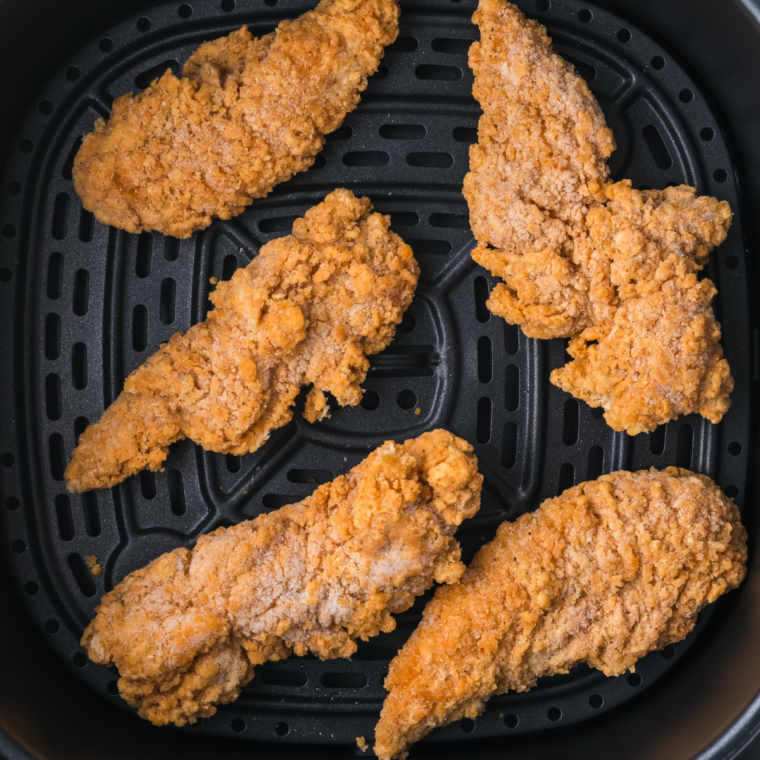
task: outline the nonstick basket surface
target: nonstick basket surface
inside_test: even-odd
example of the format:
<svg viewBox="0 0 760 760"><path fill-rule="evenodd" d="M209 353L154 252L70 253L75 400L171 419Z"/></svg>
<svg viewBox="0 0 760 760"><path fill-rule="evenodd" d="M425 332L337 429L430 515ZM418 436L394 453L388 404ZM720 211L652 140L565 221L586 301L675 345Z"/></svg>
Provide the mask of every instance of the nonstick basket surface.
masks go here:
<svg viewBox="0 0 760 760"><path fill-rule="evenodd" d="M314 5L303 0L217 0L158 5L94 37L53 79L22 126L0 193L0 289L14 303L12 389L1 401L8 421L2 435L4 550L30 613L56 654L104 699L118 703L115 671L91 664L77 643L101 596L126 574L177 546L192 546L198 535L302 499L318 485L350 469L387 438L402 440L440 426L473 442L485 480L482 511L459 530L467 561L505 519L514 519L570 486L610 471L676 465L710 475L742 506L746 479L752 366L741 214L734 169L720 127L701 91L669 53L633 25L586 2L517 1L522 10L546 25L558 52L575 65L597 97L619 144L610 164L615 178L629 177L638 189L684 183L729 202L736 215L727 241L712 254L707 274L718 286L715 312L723 327L723 345L736 381L731 410L718 427L695 415L633 438L612 431L598 413L548 383L549 371L566 363L565 342L531 340L487 311L484 303L495 279L469 259L474 243L461 190L480 111L472 96L467 51L478 32L470 20L475 1L404 3L399 39L388 49L359 106L331 136L313 167L252 204L243 214L181 241L147 233L137 236L102 226L82 209L71 180L71 165L83 135L122 93L140 90L170 67L176 72L197 45L248 24L257 37ZM206 317L211 278L227 279L269 240L288 233L295 218L341 185L368 197L414 250L422 270L417 294L389 349L372 359L361 406L333 409L331 419L309 426L298 413L262 449L244 457L214 455L187 441L175 445L162 473L143 473L113 489L74 496L66 493L62 472L81 431L119 395L125 377L171 336ZM238 701L183 732L284 742L350 744L360 735L370 739L384 696L382 684L390 660L417 624L427 596L398 618L397 630L361 644L351 661L295 657L261 667ZM643 658L634 674L611 679L585 667L541 682L532 692L494 697L478 721L465 720L433 733L426 742L546 731L592 719L640 694L668 672L709 627L719 626L720 603L707 609L687 640ZM104 574L93 577L84 558L95 555Z"/></svg>

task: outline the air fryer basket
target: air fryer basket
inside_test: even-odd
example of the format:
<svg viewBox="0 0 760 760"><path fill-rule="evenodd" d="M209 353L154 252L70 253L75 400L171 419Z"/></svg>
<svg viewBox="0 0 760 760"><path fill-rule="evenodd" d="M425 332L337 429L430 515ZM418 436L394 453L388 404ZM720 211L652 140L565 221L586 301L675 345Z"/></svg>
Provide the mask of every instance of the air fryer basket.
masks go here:
<svg viewBox="0 0 760 760"><path fill-rule="evenodd" d="M19 725L70 731L78 706L88 714L86 734L18 757L152 756L189 757L268 751L296 755L356 753L355 737L370 739L383 698L382 682L390 659L415 627L427 596L400 618L397 630L362 644L352 661L294 658L262 666L239 700L193 728L158 730L137 720L116 694L115 671L90 664L77 642L101 595L128 573L173 547L192 544L199 534L299 500L321 483L350 468L387 437L401 440L443 426L473 442L486 480L481 512L459 532L467 560L504 519L513 519L573 484L609 471L676 464L709 474L736 500L752 531L752 497L747 492L752 384L758 378L748 311L745 227L754 223L731 131L712 89L677 56L660 33L644 29L625 11L572 0L517 0L523 10L546 25L558 51L575 65L599 100L618 143L610 169L640 188L685 183L730 202L736 216L727 241L713 254L707 272L720 289L715 308L736 382L732 408L719 427L693 415L636 438L612 432L595 412L548 383L549 371L565 362L564 341L532 341L488 312L484 302L494 280L468 257L473 244L461 187L479 114L465 55L478 30L469 22L476 0L402 1L401 31L356 109L331 137L315 165L242 213L182 242L155 234L131 235L96 224L72 189L71 164L83 132L123 93L143 88L169 67L175 71L197 45L247 23L257 35L313 6L312 0L176 1L139 9L122 5L123 21L88 33L71 57L57 60L9 147L5 178L0 190L0 284L8 329L3 341L4 426L0 434L2 553L24 607L8 594L6 618L35 629L1 651L8 677L0 679L0 724L11 738L22 735ZM184 330L207 314L210 278L226 279L268 240L288 232L293 220L339 185L368 196L416 252L422 272L417 294L391 347L373 359L361 407L335 410L330 420L310 426L299 415L256 453L238 458L204 453L187 440L174 447L162 474L144 473L111 490L71 497L65 490L61 473L78 435L120 392L124 377L177 330ZM433 733L414 753L494 752L551 756L555 746L571 757L596 751L600 757L728 757L722 746L708 750L759 689L749 655L729 664L753 626L752 576L743 589L705 610L696 629L685 641L642 659L635 674L610 680L586 667L544 682L528 694L495 697L478 721L463 721ZM753 731L754 715L745 710L739 737L723 734L734 752ZM48 704L43 708L12 699L25 688ZM105 571L93 577L83 558L95 554ZM726 714L708 731L703 711ZM627 754L649 740L646 754ZM688 712L671 726L663 718Z"/></svg>

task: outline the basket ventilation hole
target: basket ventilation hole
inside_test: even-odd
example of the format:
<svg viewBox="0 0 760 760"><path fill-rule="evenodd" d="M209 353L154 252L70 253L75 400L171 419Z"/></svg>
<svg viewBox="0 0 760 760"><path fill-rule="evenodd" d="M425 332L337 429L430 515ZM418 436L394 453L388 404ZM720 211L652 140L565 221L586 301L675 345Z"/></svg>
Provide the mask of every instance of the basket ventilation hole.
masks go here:
<svg viewBox="0 0 760 760"><path fill-rule="evenodd" d="M8 183L7 188L8 193L14 196L21 194L22 187L20 183L16 181L12 181Z"/></svg>
<svg viewBox="0 0 760 760"><path fill-rule="evenodd" d="M604 467L604 449L600 446L593 446L589 451L588 457L587 476L587 480L595 480L602 475Z"/></svg>
<svg viewBox="0 0 760 760"><path fill-rule="evenodd" d="M477 129L473 127L456 127L453 131L453 136L456 141L471 144L477 142Z"/></svg>
<svg viewBox="0 0 760 760"><path fill-rule="evenodd" d="M20 554L24 553L27 547L25 542L21 539L15 539L11 544L11 550L16 554Z"/></svg>
<svg viewBox="0 0 760 760"><path fill-rule="evenodd" d="M575 477L574 466L570 463L566 462L561 465L559 475L557 495L561 495L566 490L574 485L574 475Z"/></svg>
<svg viewBox="0 0 760 760"><path fill-rule="evenodd" d="M140 472L140 485L143 498L147 500L151 500L155 498L157 491L155 473L148 470L144 470Z"/></svg>
<svg viewBox="0 0 760 760"><path fill-rule="evenodd" d="M136 352L141 352L146 349L148 341L148 315L147 308L143 305L138 305L134 307L133 316L132 342L133 348Z"/></svg>
<svg viewBox="0 0 760 760"><path fill-rule="evenodd" d="M566 445L571 446L578 442L579 428L579 405L577 399L567 399L564 404L563 425L563 441Z"/></svg>
<svg viewBox="0 0 760 760"><path fill-rule="evenodd" d="M286 736L289 732L289 727L286 722L280 721L275 726L275 733L279 736ZM275 0L266 0L267 4L274 4Z"/></svg>
<svg viewBox="0 0 760 760"><path fill-rule="evenodd" d="M658 55L653 57L650 62L653 69L660 70L664 68L666 62L663 57Z"/></svg>
<svg viewBox="0 0 760 760"><path fill-rule="evenodd" d="M517 426L515 422L510 421L505 424L504 429L502 452L502 466L506 469L510 469L516 464L517 446Z"/></svg>
<svg viewBox="0 0 760 760"><path fill-rule="evenodd" d="M45 622L45 628L46 632L52 635L56 633L60 630L60 625L57 620L52 619Z"/></svg>
<svg viewBox="0 0 760 760"><path fill-rule="evenodd" d="M333 472L326 470L298 469L290 469L287 474L287 481L294 483L313 485L321 485L330 482L334 477Z"/></svg>
<svg viewBox="0 0 760 760"><path fill-rule="evenodd" d="M341 141L349 139L352 136L353 132L352 128L348 124L343 124L332 132L328 134L326 138L328 142L337 141Z"/></svg>
<svg viewBox="0 0 760 760"><path fill-rule="evenodd" d="M417 396L412 390L406 389L399 392L397 396L397 403L400 408L406 410L412 409L417 403Z"/></svg>
<svg viewBox="0 0 760 760"><path fill-rule="evenodd" d="M19 508L20 504L20 500L16 497L10 496L5 499L5 507L10 511L14 511Z"/></svg>
<svg viewBox="0 0 760 760"><path fill-rule="evenodd" d="M178 11L178 15L182 18L186 19L192 17L193 10L191 6L187 4L184 4L179 7Z"/></svg>
<svg viewBox="0 0 760 760"><path fill-rule="evenodd" d="M515 728L519 724L519 720L517 715L512 714L507 714L504 719L504 723L507 728Z"/></svg>
<svg viewBox="0 0 760 760"><path fill-rule="evenodd" d="M728 256L725 262L726 268L730 270L736 270L739 265L739 261L738 257L732 256Z"/></svg>
<svg viewBox="0 0 760 760"><path fill-rule="evenodd" d="M56 373L47 374L45 385L46 415L51 421L55 421L61 418L62 414L62 401L60 377Z"/></svg>
<svg viewBox="0 0 760 760"><path fill-rule="evenodd" d="M398 326L397 330L403 333L408 333L412 332L416 325L416 319L410 312L406 312L403 317L401 322Z"/></svg>
<svg viewBox="0 0 760 760"><path fill-rule="evenodd" d="M342 159L344 164L351 167L381 167L390 164L390 157L388 153L380 151L363 151L361 152L349 152L343 155Z"/></svg>
<svg viewBox="0 0 760 760"><path fill-rule="evenodd" d="M84 209L83 208L80 215L79 234L79 238L81 242L91 242L94 235L94 214Z"/></svg>
<svg viewBox="0 0 760 760"><path fill-rule="evenodd" d="M491 436L492 408L491 398L486 397L482 397L478 400L476 420L476 438L479 443L484 444L489 443Z"/></svg>
<svg viewBox="0 0 760 760"><path fill-rule="evenodd" d="M475 728L475 723L472 719L466 718L461 721L460 726L463 732L468 734L473 732Z"/></svg>
<svg viewBox="0 0 760 760"><path fill-rule="evenodd" d="M237 733L241 733L245 731L246 725L244 720L240 718L235 718L231 723L231 727L233 731Z"/></svg>
<svg viewBox="0 0 760 760"><path fill-rule="evenodd" d="M29 596L33 596L37 594L39 590L39 587L37 583L33 581L28 581L24 586L24 592Z"/></svg>
<svg viewBox="0 0 760 760"><path fill-rule="evenodd" d="M82 144L82 136L80 135L75 140L63 165L61 173L64 179L70 181L73 179L72 171L75 157L79 150Z"/></svg>
<svg viewBox="0 0 760 760"><path fill-rule="evenodd" d="M682 424L679 428L678 435L676 457L676 466L682 468L691 469L692 463L692 454L693 432L692 427L688 424Z"/></svg>
<svg viewBox="0 0 760 760"><path fill-rule="evenodd" d="M53 433L49 439L49 450L51 473L54 480L59 481L63 481L66 458L63 437L58 433Z"/></svg>
<svg viewBox="0 0 760 760"><path fill-rule="evenodd" d="M411 246L416 256L421 254L444 255L449 254L453 248L448 241L421 239L407 239L407 243Z"/></svg>
<svg viewBox="0 0 760 760"><path fill-rule="evenodd" d="M89 421L85 416L81 416L76 418L74 423L75 441L75 445L78 445L80 436L89 425Z"/></svg>
<svg viewBox="0 0 760 760"><path fill-rule="evenodd" d="M320 678L320 684L326 688L335 688L360 689L367 686L368 680L366 674L354 672L325 672Z"/></svg>
<svg viewBox="0 0 760 760"><path fill-rule="evenodd" d="M663 658L668 659L673 658L675 654L675 650L672 645L668 645L663 649L661 653Z"/></svg>
<svg viewBox="0 0 760 760"><path fill-rule="evenodd" d="M89 272L85 269L81 269L76 272L74 280L73 297L73 313L78 316L83 316L88 312L89 304L89 283L90 277Z"/></svg>
<svg viewBox="0 0 760 760"><path fill-rule="evenodd" d="M363 409L371 411L378 408L380 401L380 396L376 391L369 389L365 390L360 404Z"/></svg>
<svg viewBox="0 0 760 760"><path fill-rule="evenodd" d="M628 684L632 687L637 687L641 684L642 680L641 676L637 673L633 673L627 676L627 680Z"/></svg>
<svg viewBox="0 0 760 760"><path fill-rule="evenodd" d="M504 336L505 350L508 355L513 355L517 353L519 349L519 328L515 325L511 325L505 322L504 325Z"/></svg>
<svg viewBox="0 0 760 760"><path fill-rule="evenodd" d="M274 686L287 686L300 687L305 685L308 679L307 674L302 671L295 671L279 668L262 668L259 674L256 674L264 684Z"/></svg>
<svg viewBox="0 0 760 760"><path fill-rule="evenodd" d="M12 278L12 272L9 268L5 268L0 269L0 281L5 282L9 282Z"/></svg>
<svg viewBox="0 0 760 760"><path fill-rule="evenodd" d="M263 506L269 509L278 509L284 506L295 503L299 501L299 496L294 495L265 494L262 500Z"/></svg>
<svg viewBox="0 0 760 760"><path fill-rule="evenodd" d="M75 532L72 515L70 498L68 494L59 494L55 500L56 514L60 538L64 541L70 541L74 538Z"/></svg>
<svg viewBox="0 0 760 760"><path fill-rule="evenodd" d="M288 233L292 230L293 224L298 217L296 216L289 216L285 217L262 219L258 223L258 228L263 233L269 233L284 232Z"/></svg>
<svg viewBox="0 0 760 760"><path fill-rule="evenodd" d="M632 36L630 30L624 28L619 30L616 35L617 39L622 43L626 43L630 41Z"/></svg>
<svg viewBox="0 0 760 760"><path fill-rule="evenodd" d="M733 456L739 456L742 452L742 445L738 442L731 442L728 447L728 452Z"/></svg>
<svg viewBox="0 0 760 760"><path fill-rule="evenodd" d="M431 64L424 64L419 66L415 70L415 75L418 79L428 81L440 81L451 82L460 80L463 75L462 69L455 66L446 66Z"/></svg>
<svg viewBox="0 0 760 760"><path fill-rule="evenodd" d="M516 365L510 365L506 367L505 376L505 406L508 411L513 412L517 410L519 406L519 394L520 390L519 367Z"/></svg>
<svg viewBox="0 0 760 760"><path fill-rule="evenodd" d="M151 28L151 21L146 17L142 17L138 20L136 25L139 31L144 32L148 32Z"/></svg>
<svg viewBox="0 0 760 760"><path fill-rule="evenodd" d="M578 14L578 18L580 22L584 23L588 23L592 20L593 16L591 11L587 9L582 9Z"/></svg>
<svg viewBox="0 0 760 760"><path fill-rule="evenodd" d="M383 79L387 77L389 72L388 67L384 64L380 64L372 78L377 79Z"/></svg>
<svg viewBox="0 0 760 760"><path fill-rule="evenodd" d="M112 680L108 682L106 689L108 693L116 697L119 693L117 680Z"/></svg>
<svg viewBox="0 0 760 760"><path fill-rule="evenodd" d="M90 571L81 555L77 553L72 553L68 555L68 563L73 576L81 592L84 596L89 598L95 595L96 591L95 584L91 575Z"/></svg>
<svg viewBox="0 0 760 760"><path fill-rule="evenodd" d="M486 305L489 295L489 289L487 279L482 276L478 276L474 280L475 311L478 322L485 323L489 321L491 317L491 313L488 309Z"/></svg>
<svg viewBox="0 0 760 760"><path fill-rule="evenodd" d="M82 390L86 388L88 383L87 356L87 346L83 343L79 342L74 345L72 351L72 379L73 387L77 390Z"/></svg>
<svg viewBox="0 0 760 760"><path fill-rule="evenodd" d="M61 240L66 237L68 229L68 222L70 206L70 196L66 193L59 193L56 198L54 205L52 225L51 232L54 239Z"/></svg>
<svg viewBox="0 0 760 760"><path fill-rule="evenodd" d="M80 69L76 66L71 66L66 69L65 76L71 81L75 81L80 78L81 73Z"/></svg>
<svg viewBox="0 0 760 760"><path fill-rule="evenodd" d="M551 5L549 0L537 0L536 5L536 9L540 12L544 12L548 11Z"/></svg>
<svg viewBox="0 0 760 760"><path fill-rule="evenodd" d="M396 41L386 48L386 53L401 53L412 52L418 48L418 41L416 38L408 36L399 36Z"/></svg>
<svg viewBox="0 0 760 760"><path fill-rule="evenodd" d="M597 77L597 71L594 66L576 58L564 54L565 59L572 63L576 70L587 83L591 82Z"/></svg>
<svg viewBox="0 0 760 760"><path fill-rule="evenodd" d="M167 69L171 70L174 75L179 77L181 72L179 63L174 59L168 59L142 72L135 77L134 81L137 88L142 90L148 87L155 80L161 77L166 73Z"/></svg>
<svg viewBox="0 0 760 760"><path fill-rule="evenodd" d="M176 281L171 278L165 278L161 285L159 314L161 322L167 326L175 322Z"/></svg>
<svg viewBox="0 0 760 760"><path fill-rule="evenodd" d="M589 699L589 705L594 709L598 709L603 706L604 701L602 696L597 694L593 694Z"/></svg>
<svg viewBox="0 0 760 760"><path fill-rule="evenodd" d="M106 53L112 51L114 46L113 41L109 38L102 38L99 43L99 48L102 52Z"/></svg>
<svg viewBox="0 0 760 760"><path fill-rule="evenodd" d="M88 659L85 654L80 652L74 655L72 659L74 665L78 668L82 668L87 665Z"/></svg>
<svg viewBox="0 0 760 760"><path fill-rule="evenodd" d="M221 5L222 10L226 12L230 12L234 10L235 6L235 0L222 0Z"/></svg>
<svg viewBox="0 0 760 760"><path fill-rule="evenodd" d="M702 140L706 141L710 141L714 139L715 133L713 129L707 127L700 130L700 136Z"/></svg>
<svg viewBox="0 0 760 760"><path fill-rule="evenodd" d="M551 722L555 722L560 720L562 716L562 713L559 707L551 707L547 712L547 716Z"/></svg>
<svg viewBox="0 0 760 760"><path fill-rule="evenodd" d="M15 460L14 456L9 453L4 453L0 458L0 464L5 467L10 467L14 464Z"/></svg>
<svg viewBox="0 0 760 760"><path fill-rule="evenodd" d="M33 149L34 145L31 140L25 139L19 143L19 149L24 153L31 153Z"/></svg>
<svg viewBox="0 0 760 760"><path fill-rule="evenodd" d="M467 55L471 46L474 41L473 39L463 39L437 38L432 41L431 46L433 50L440 53L460 55Z"/></svg>
<svg viewBox="0 0 760 760"><path fill-rule="evenodd" d="M54 109L53 103L47 100L44 100L39 103L38 108L41 114L45 115L49 115Z"/></svg>
<svg viewBox="0 0 760 760"><path fill-rule="evenodd" d="M653 125L648 125L642 130L642 134L652 156L658 168L662 170L667 170L672 166L673 162L665 144L657 128Z"/></svg>
<svg viewBox="0 0 760 760"><path fill-rule="evenodd" d="M135 272L138 278L145 278L149 276L151 271L151 267L153 240L152 236L149 232L144 232L139 235L137 245L137 250L135 266Z"/></svg>
<svg viewBox="0 0 760 760"><path fill-rule="evenodd" d="M739 495L739 491L737 487L733 485L728 485L724 490L726 495L730 498L735 498Z"/></svg>
<svg viewBox="0 0 760 760"><path fill-rule="evenodd" d="M96 537L100 535L101 531L101 526L97 499L97 495L93 490L82 494L82 504L86 534L92 537Z"/></svg>
<svg viewBox="0 0 760 760"><path fill-rule="evenodd" d="M427 132L426 128L421 125L384 125L379 128L379 133L382 138L392 140L418 140L422 139L426 136Z"/></svg>
<svg viewBox="0 0 760 760"><path fill-rule="evenodd" d="M407 155L407 164L414 167L429 168L450 168L453 164L454 160L450 154L441 152L414 152Z"/></svg>
<svg viewBox="0 0 760 760"><path fill-rule="evenodd" d="M660 425L653 431L649 435L650 452L655 456L659 456L663 454L665 446L666 430L666 426Z"/></svg>
<svg viewBox="0 0 760 760"><path fill-rule="evenodd" d="M719 169L714 172L713 177L716 182L721 183L725 182L727 180L728 176L727 172L723 169Z"/></svg>
<svg viewBox="0 0 760 760"><path fill-rule="evenodd" d="M13 238L16 234L16 227L11 224L7 224L2 227L2 235L8 239Z"/></svg>
<svg viewBox="0 0 760 760"><path fill-rule="evenodd" d="M486 336L482 336L478 341L477 347L478 351L478 377L481 383L488 383L492 378L492 346L490 338Z"/></svg>
<svg viewBox="0 0 760 760"><path fill-rule="evenodd" d="M270 7L273 7L277 5L278 0L265 0L265 4Z"/></svg>
<svg viewBox="0 0 760 760"><path fill-rule="evenodd" d="M179 256L179 242L177 239L166 237L164 241L164 256L167 261L175 261Z"/></svg>
<svg viewBox="0 0 760 760"><path fill-rule="evenodd" d="M185 514L186 510L186 498L181 470L175 469L168 470L167 480L170 504L171 510L174 515L181 516Z"/></svg>
<svg viewBox="0 0 760 760"><path fill-rule="evenodd" d="M469 215L457 214L434 213L430 216L429 221L431 226L435 227L451 229L470 230Z"/></svg>
<svg viewBox="0 0 760 760"><path fill-rule="evenodd" d="M232 454L227 454L225 457L226 467L229 472L233 474L239 472L241 468L241 464L240 457Z"/></svg>
<svg viewBox="0 0 760 760"><path fill-rule="evenodd" d="M679 94L679 99L684 103L690 103L694 99L694 95L692 91L688 89L682 89Z"/></svg>

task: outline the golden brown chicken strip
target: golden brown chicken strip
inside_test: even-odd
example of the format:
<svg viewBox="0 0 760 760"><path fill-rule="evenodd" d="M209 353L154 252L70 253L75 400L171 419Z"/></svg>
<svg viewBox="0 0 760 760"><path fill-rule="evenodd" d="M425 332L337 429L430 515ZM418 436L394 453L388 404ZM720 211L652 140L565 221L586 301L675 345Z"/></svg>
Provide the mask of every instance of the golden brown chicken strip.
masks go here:
<svg viewBox="0 0 760 760"><path fill-rule="evenodd" d="M216 711L214 705L233 701L253 675L253 665L311 651L323 659L350 656L356 649L356 641L395 629L393 614L406 610L435 581L452 584L464 574L459 545L452 535L461 522L479 510L482 478L470 445L445 430L437 430L399 444L388 441L347 474L321 486L303 501L228 529L222 528L199 538L194 550L176 549L130 575L104 597L81 642L95 662L118 667L120 693L145 718L158 725L191 723Z"/></svg>
<svg viewBox="0 0 760 760"><path fill-rule="evenodd" d="M355 106L388 45L398 34L398 9L396 0L323 0L316 8L293 21L283 21L274 33L254 40L246 27L202 46L185 63L182 80L169 71L136 97L127 94L115 100L109 121L97 120L94 132L86 135L73 165L74 186L84 205L99 221L135 233L149 229L182 238L208 226L214 217L227 219L240 213L253 199L267 195L275 185L310 167L325 141L325 135L336 129Z"/></svg>
<svg viewBox="0 0 760 760"><path fill-rule="evenodd" d="M302 385L313 383L304 415L311 423L329 413L324 392L330 391L341 405L357 405L363 396L360 386L369 367L367 356L387 347L414 293L419 270L410 247L388 229L389 217L371 212L369 199L358 199L347 190L336 190L294 223L293 234L267 243L245 269L237 271L229 282L220 283L210 297L215 306L204 321L183 334L178 333L126 379L124 390L99 421L85 429L64 475L71 492L110 487L143 469L159 470L172 442L188 437L208 450L239 455L257 450L273 431L292 419L292 405Z"/></svg>
<svg viewBox="0 0 760 760"><path fill-rule="evenodd" d="M496 538L479 551L459 584L439 589L424 611L421 624L391 664L385 686L389 690L376 731L375 753L383 760L406 757L409 746L435 728L465 717L476 718L491 695L531 689L539 677L566 672L582 662L611 676L635 669L636 661L649 652L683 639L694 627L698 611L743 581L747 556L746 537L737 508L709 478L675 467L663 471L617 472L577 486L544 503L539 510L499 527Z"/></svg>
<svg viewBox="0 0 760 760"><path fill-rule="evenodd" d="M656 294L671 278L665 274L685 265L687 273L699 272L712 249L723 242L732 218L728 204L709 197L698 197L692 187L669 188L664 191L633 191L628 180L611 184L606 161L616 146L600 110L584 81L552 49L544 28L528 19L506 0L481 0L473 19L481 30L481 41L471 46L470 63L475 74L474 93L485 111L479 125L479 143L470 149L471 172L465 178L464 190L478 244L472 258L504 281L494 288L488 303L490 311L520 326L529 337L579 337L573 355L581 355L578 341L599 340L599 349L592 369L577 361L553 374L551 381L594 406L604 406L607 423L630 434L651 430L681 414L700 413L718 423L729 406L733 384L727 362L722 357L719 329L709 303L716 292L713 285L678 300L685 310L670 317L654 334L638 327L629 332L630 353L620 354L621 340L608 338L621 308L620 320L646 313L649 325L660 313ZM632 396L623 390L622 377L647 376ZM685 364L668 360L664 365L657 362L667 354L690 357ZM696 287L696 278L680 277L679 287ZM699 309L685 306L698 301Z"/></svg>

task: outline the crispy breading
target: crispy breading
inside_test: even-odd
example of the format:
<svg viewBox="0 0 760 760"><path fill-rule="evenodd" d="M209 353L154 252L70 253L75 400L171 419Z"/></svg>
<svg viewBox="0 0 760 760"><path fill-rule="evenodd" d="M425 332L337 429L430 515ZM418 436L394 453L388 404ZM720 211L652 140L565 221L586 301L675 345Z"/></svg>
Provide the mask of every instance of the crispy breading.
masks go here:
<svg viewBox="0 0 760 760"><path fill-rule="evenodd" d="M476 718L491 695L531 689L539 677L566 672L582 662L612 677L634 669L638 658L682 639L693 629L699 610L739 584L746 574L746 533L737 508L708 477L673 467L662 471L618 472L581 484L544 503L539 510L500 526L495 539L479 551L460 583L438 590L424 611L422 622L392 663L384 686L389 690L376 731L375 753L383 760L406 757L409 746L434 728L465 717Z"/></svg>
<svg viewBox="0 0 760 760"><path fill-rule="evenodd" d="M64 475L71 492L110 487L143 469L159 470L171 443L187 436L210 451L240 455L257 450L273 431L292 419L292 405L302 385L313 384L304 415L311 423L329 414L324 392L331 392L341 405L357 405L362 397L361 386L369 366L366 355L377 353L389 344L414 293L419 270L410 247L389 229L389 217L371 212L369 199L358 199L347 190L336 190L294 223L293 234L267 243L246 268L237 271L229 282L220 283L210 297L215 306L206 319L184 334L178 333L126 379L124 390L98 422L85 429Z"/></svg>
<svg viewBox="0 0 760 760"><path fill-rule="evenodd" d="M119 691L141 716L158 725L192 723L217 711L214 705L234 700L253 675L254 665L310 651L323 659L350 656L356 649L356 641L395 629L393 614L406 610L435 581L452 584L464 574L459 545L452 535L461 522L479 510L482 479L470 444L443 430L436 430L399 444L388 441L347 474L323 485L303 501L230 528L221 528L199 538L194 550L176 549L128 576L104 597L81 641L93 661L119 668Z"/></svg>
<svg viewBox="0 0 760 760"><path fill-rule="evenodd" d="M325 135L339 127L347 113L355 108L386 47L398 34L398 8L396 0L324 0L312 11L281 23L275 32L255 40L245 26L227 37L204 44L187 60L180 80L170 70L135 97L128 93L115 101L109 121L97 120L94 132L86 135L73 165L73 180L84 207L101 222L135 233L151 229L183 239L208 226L214 217L227 219L240 213L253 199L267 195L277 184L310 167L325 141Z"/></svg>
<svg viewBox="0 0 760 760"><path fill-rule="evenodd" d="M719 343L720 331L709 303L716 292L711 283L677 301L685 311L671 304L669 320L652 333L636 326L627 333L632 353L650 357L646 362L615 353L623 347L617 327L615 340L608 338L620 309L620 322L644 313L651 324L665 295L654 296L671 278L660 270L674 271L685 261L686 273L699 272L713 248L724 242L731 219L729 204L698 195L687 185L660 191L635 191L628 180L610 184L606 161L616 146L597 103L575 70L553 51L545 29L504 0L482 0L472 20L481 28L481 40L470 48L470 64L475 74L474 93L485 111L479 125L479 142L470 149L471 170L463 184L477 245L472 258L504 281L494 288L487 303L490 310L536 338L574 337L574 356L586 339L600 341L593 368L575 362L551 375L553 383L594 406L603 406L608 425L632 434L651 429L679 415L698 412L718 423L729 406L733 381ZM622 393L626 372L637 382L640 370L648 375L635 394ZM656 363L667 355L689 358L687 364ZM696 278L680 276L678 288L696 287Z"/></svg>

